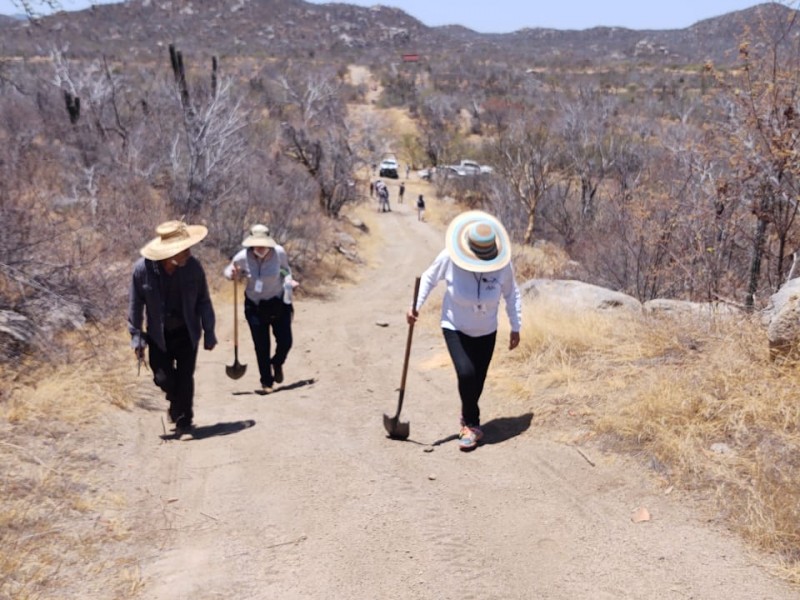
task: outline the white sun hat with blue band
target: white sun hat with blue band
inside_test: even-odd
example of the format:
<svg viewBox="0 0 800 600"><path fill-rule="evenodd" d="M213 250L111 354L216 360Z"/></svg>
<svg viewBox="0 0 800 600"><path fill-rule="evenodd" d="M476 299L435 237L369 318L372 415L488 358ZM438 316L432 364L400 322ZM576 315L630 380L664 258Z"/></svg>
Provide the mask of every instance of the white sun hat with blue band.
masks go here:
<svg viewBox="0 0 800 600"><path fill-rule="evenodd" d="M505 228L497 218L483 211L474 210L462 213L453 219L447 230L445 242L445 247L452 261L458 266L471 272L484 273L498 270L508 265L511 259L511 246L509 236Z"/></svg>

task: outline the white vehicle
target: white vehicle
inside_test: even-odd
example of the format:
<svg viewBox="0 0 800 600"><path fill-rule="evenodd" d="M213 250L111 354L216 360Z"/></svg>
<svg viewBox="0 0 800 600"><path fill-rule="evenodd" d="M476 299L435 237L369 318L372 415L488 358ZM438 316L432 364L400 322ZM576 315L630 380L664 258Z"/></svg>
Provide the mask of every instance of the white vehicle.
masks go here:
<svg viewBox="0 0 800 600"><path fill-rule="evenodd" d="M388 158L383 160L380 164L379 169L379 176L391 178L395 179L399 178L398 169L398 164L396 160L392 158Z"/></svg>
<svg viewBox="0 0 800 600"><path fill-rule="evenodd" d="M475 161L463 159L456 165L450 165L445 168L447 168L456 174L461 176L474 175L489 174L493 173L493 167L486 165L482 165Z"/></svg>

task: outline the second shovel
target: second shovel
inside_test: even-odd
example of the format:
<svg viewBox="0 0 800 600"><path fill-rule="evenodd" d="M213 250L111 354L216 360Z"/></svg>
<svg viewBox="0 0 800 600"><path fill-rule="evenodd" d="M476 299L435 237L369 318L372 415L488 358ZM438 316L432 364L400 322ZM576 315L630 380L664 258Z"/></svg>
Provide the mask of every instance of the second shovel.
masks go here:
<svg viewBox="0 0 800 600"><path fill-rule="evenodd" d="M245 374L247 366L239 363L238 356L238 309L237 286L237 280L235 276L233 280L234 286L233 305L234 303L234 365L226 365L226 375L232 379L239 379Z"/></svg>

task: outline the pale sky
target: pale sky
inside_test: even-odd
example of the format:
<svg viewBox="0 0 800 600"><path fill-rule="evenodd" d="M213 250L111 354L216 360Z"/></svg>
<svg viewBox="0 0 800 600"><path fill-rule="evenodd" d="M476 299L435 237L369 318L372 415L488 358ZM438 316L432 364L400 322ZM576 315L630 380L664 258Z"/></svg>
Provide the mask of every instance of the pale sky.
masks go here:
<svg viewBox="0 0 800 600"><path fill-rule="evenodd" d="M459 24L479 32L490 33L506 33L528 27L543 27L557 29L585 29L596 26L616 26L634 29L675 29L684 28L704 19L751 7L763 3L757 0L392 0L380 4L398 8L429 26ZM63 10L76 10L85 8L91 3L87 0L59 0ZM0 0L0 14L13 14L23 12L10 0ZM353 0L344 3L363 6L376 6L374 0ZM798 8L798 0L783 0L779 3ZM327 3L320 0L309 0L315 4Z"/></svg>

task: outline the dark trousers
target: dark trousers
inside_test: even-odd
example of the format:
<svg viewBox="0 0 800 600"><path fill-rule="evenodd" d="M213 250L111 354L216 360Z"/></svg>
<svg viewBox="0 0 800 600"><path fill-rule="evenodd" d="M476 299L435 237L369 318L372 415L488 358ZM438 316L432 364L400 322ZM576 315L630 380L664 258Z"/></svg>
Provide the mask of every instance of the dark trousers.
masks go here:
<svg viewBox="0 0 800 600"><path fill-rule="evenodd" d="M166 352L152 342L148 343L149 355L149 362L154 378L155 384L163 390L170 404L169 415L172 422L176 422L181 417L186 417L190 423L193 418L194 374L196 363L198 348L193 345L187 329L182 328L177 330L165 332Z"/></svg>
<svg viewBox="0 0 800 600"><path fill-rule="evenodd" d="M457 374L458 386L462 407L462 419L467 426L480 426L480 419L479 400L482 392L496 341L496 332L481 337L472 337L458 331L443 329L446 344Z"/></svg>
<svg viewBox="0 0 800 600"><path fill-rule="evenodd" d="M283 365L293 344L291 325L292 310L291 305L282 304L282 301L273 303L272 309L268 311L260 310L256 304L248 299L245 303L245 317L250 328L258 363L261 386L272 387L274 380L271 365ZM276 344L275 353L270 359L271 347L270 329L275 339Z"/></svg>

